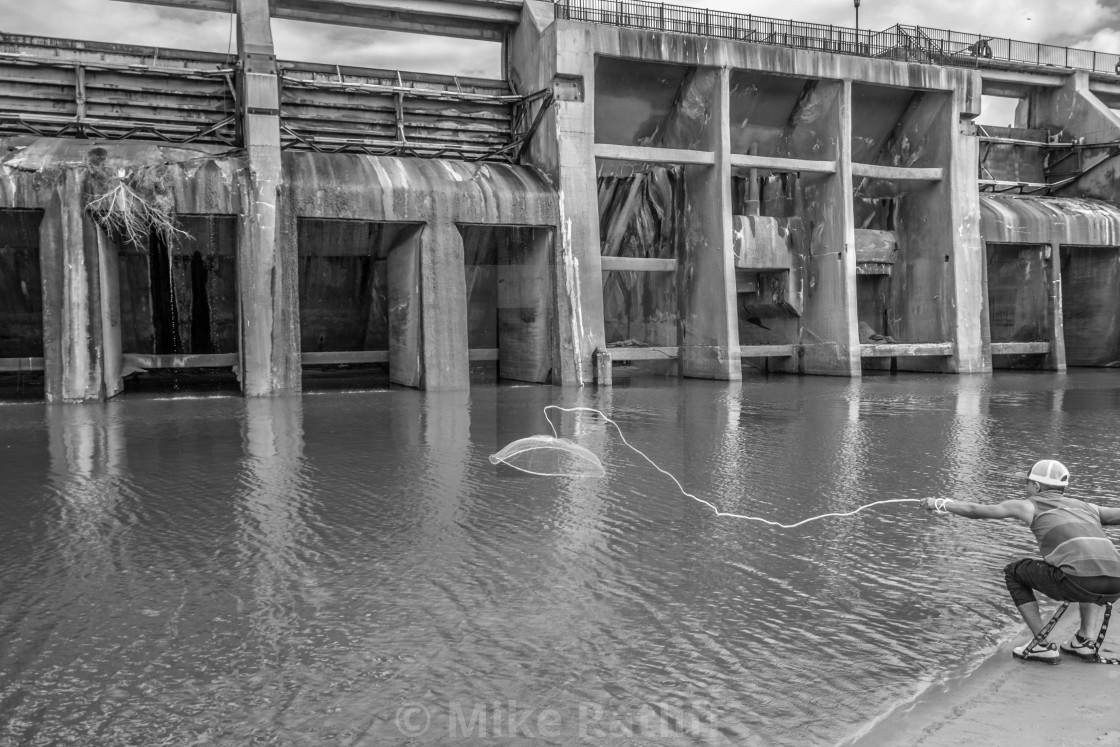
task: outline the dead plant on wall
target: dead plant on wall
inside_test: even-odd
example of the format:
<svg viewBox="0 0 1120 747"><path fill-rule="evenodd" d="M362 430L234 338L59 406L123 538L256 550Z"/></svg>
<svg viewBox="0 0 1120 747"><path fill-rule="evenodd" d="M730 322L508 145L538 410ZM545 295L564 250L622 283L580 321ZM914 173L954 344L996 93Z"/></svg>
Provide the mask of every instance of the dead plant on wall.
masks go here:
<svg viewBox="0 0 1120 747"><path fill-rule="evenodd" d="M109 163L105 149L93 147L87 155L87 177L85 208L100 227L110 235L119 235L136 245L144 245L151 234L158 234L169 247L176 238L188 236L186 232L179 227L174 216L174 199L170 167L164 163L132 164Z"/></svg>

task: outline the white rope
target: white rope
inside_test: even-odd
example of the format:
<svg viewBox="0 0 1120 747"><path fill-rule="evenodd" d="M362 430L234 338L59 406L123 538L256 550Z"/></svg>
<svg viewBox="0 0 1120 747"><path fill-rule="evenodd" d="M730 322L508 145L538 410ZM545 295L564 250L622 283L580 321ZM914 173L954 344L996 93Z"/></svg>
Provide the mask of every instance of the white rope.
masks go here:
<svg viewBox="0 0 1120 747"><path fill-rule="evenodd" d="M642 457L659 472L670 478L676 485L683 495L712 509L717 517L725 517L758 522L785 529L792 529L813 521L830 517L845 517L854 515L873 506L896 503L920 502L920 499L910 498L881 500L866 504L847 512L834 512L817 515L791 524L785 524L763 518L721 511L713 504L686 491L674 475L663 469L642 451L628 442L617 423L597 409L584 407L567 408L554 405L544 406L544 414L553 432L554 437L559 437L556 427L549 416L548 411L552 409L564 412L587 412L596 414L615 427L622 442L629 448ZM943 512L943 506L952 499L935 499L935 506L939 512ZM939 507L937 501L941 502Z"/></svg>
<svg viewBox="0 0 1120 747"><path fill-rule="evenodd" d="M953 502L953 499L947 498L935 498L933 501L934 511L937 513L950 513L946 507L947 504Z"/></svg>

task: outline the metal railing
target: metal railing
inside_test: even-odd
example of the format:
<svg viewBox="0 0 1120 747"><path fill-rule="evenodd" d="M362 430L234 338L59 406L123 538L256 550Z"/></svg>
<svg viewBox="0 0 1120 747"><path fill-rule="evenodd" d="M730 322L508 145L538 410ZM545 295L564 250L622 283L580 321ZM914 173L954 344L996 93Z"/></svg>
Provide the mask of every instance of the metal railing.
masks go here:
<svg viewBox="0 0 1120 747"><path fill-rule="evenodd" d="M1085 70L1116 75L1120 73L1120 55L923 27L899 24L882 31L877 31L773 18L639 0L556 0L557 18L650 30L710 36L741 41L870 57L955 66L974 67L997 62Z"/></svg>

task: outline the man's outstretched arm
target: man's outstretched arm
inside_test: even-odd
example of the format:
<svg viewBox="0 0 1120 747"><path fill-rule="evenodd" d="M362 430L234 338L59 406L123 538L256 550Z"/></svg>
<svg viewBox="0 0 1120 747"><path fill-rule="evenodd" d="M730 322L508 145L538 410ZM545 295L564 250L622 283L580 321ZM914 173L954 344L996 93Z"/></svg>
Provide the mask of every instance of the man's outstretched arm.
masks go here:
<svg viewBox="0 0 1120 747"><path fill-rule="evenodd" d="M962 517L974 519L1001 519L1014 518L1029 524L1033 520L1034 509L1033 504L1026 500L1009 500L993 505L946 499L923 498L920 505L929 510L942 510ZM1104 517L1102 508L1102 523L1104 523Z"/></svg>

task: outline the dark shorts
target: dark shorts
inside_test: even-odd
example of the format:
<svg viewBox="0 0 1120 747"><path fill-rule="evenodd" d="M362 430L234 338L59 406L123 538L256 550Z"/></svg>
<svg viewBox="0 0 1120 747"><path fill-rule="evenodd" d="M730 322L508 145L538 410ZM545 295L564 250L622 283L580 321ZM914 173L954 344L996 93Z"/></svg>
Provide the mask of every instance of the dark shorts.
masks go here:
<svg viewBox="0 0 1120 747"><path fill-rule="evenodd" d="M1068 575L1058 568L1040 560L1024 559L1007 565L1004 570L1007 587L1016 606L1037 602L1034 591L1040 592L1049 598L1059 601L1102 604L1120 599L1120 578L1108 576L1085 577Z"/></svg>

